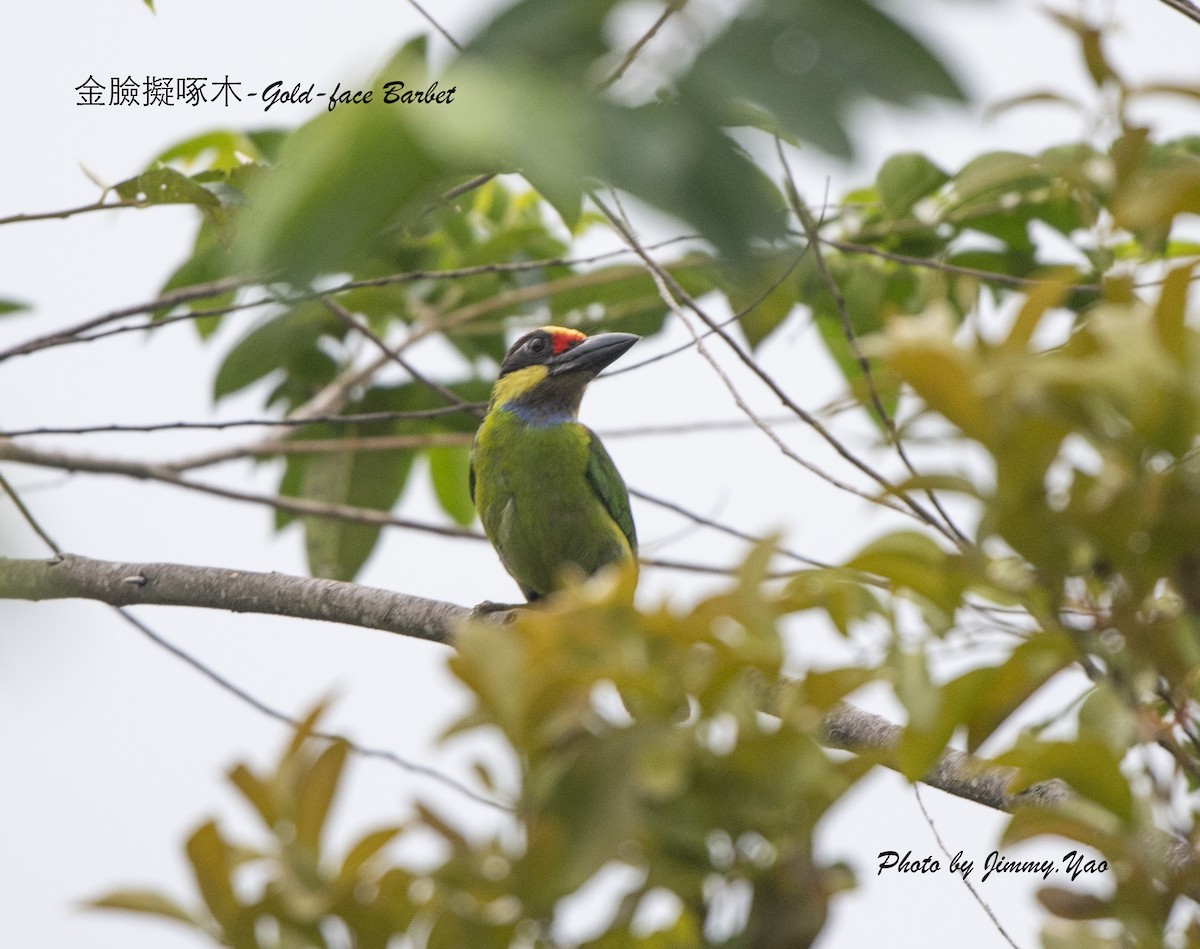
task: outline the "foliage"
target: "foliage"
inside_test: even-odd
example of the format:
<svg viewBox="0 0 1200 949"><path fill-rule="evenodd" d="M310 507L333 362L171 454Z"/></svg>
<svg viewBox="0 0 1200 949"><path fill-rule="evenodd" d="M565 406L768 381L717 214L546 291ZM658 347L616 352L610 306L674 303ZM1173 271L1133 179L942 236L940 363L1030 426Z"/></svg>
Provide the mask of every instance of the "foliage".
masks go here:
<svg viewBox="0 0 1200 949"><path fill-rule="evenodd" d="M764 241L782 239L785 207L779 191L728 133L731 126L751 126L848 155L847 111L865 97L906 104L922 96L958 97L956 82L916 38L865 0L748 3L725 28L693 43L691 62L681 73L664 64L640 81L661 91L657 98L620 99L587 81L597 70L612 72L618 55L601 28L636 5L614 0L579 0L568 7L545 0L521 0L499 13L436 78L429 76L423 38L404 45L370 82L376 101L369 107L328 110L295 130L214 130L165 149L145 172L115 187L119 197L148 204L189 203L203 214L192 254L165 283L168 291L234 276L246 281L237 299L277 302L229 352L214 385L218 399L270 378L265 404L291 413L306 411L310 399L353 373L358 339L317 298L335 288L339 304L383 338L411 343L435 333L450 342L462 360L456 392L488 377L505 350L505 331L537 305L539 321L652 335L662 327L666 309L651 278L640 266L565 263L568 241L596 225L598 217L581 209L585 192L601 183L616 186L695 227L707 243L732 256L763 255ZM398 500L421 447L398 449L382 460L361 458L312 465L322 476L302 477L291 463L280 484L281 494L388 509ZM374 547L377 527L329 528L304 520L312 572L346 579L354 576ZM666 261L665 270L694 296L719 287L734 299L744 285L705 250L689 249ZM384 84L400 75L410 88L458 90L450 107L384 104ZM237 301L224 289L159 316L199 313L196 326L207 337ZM439 499L454 499L457 469L439 448L430 467ZM372 434L415 435L464 427L398 419ZM466 177L518 171L525 185L500 178L446 200ZM359 401L383 405L397 394L371 390ZM793 95L797 81L820 95ZM770 272L775 254L751 267ZM446 512L460 521L464 513L450 501ZM333 410L352 411L345 398Z"/></svg>
<svg viewBox="0 0 1200 949"><path fill-rule="evenodd" d="M814 740L810 726L840 694L826 685L816 699L795 685L782 698L779 719L758 714L764 684L778 680L784 653L778 627L781 601L765 601L760 592L772 548L764 546L747 563L733 587L685 612L633 607L633 573L603 575L502 627L478 621L462 631L451 667L468 690L473 706L448 735L481 730L498 733L519 770L511 827L481 838L469 836L425 804L403 825L369 832L338 858L321 850L321 834L345 759L345 745L311 739L315 712L287 748L271 776L259 776L241 764L229 776L260 817L267 842L244 845L229 841L212 821L199 827L187 844L203 906L186 909L158 894L133 890L109 894L94 905L169 916L234 947L338 945L330 921L338 919L356 947L381 947L401 933L428 947L550 946L559 944L555 921L564 899L619 865L635 877L604 929L587 946L807 945L822 928L828 896L849 883L847 869L814 862L812 832L825 812L871 765L860 759L833 761ZM389 860L384 849L395 837L425 832L439 839L445 858L429 869ZM665 930L648 935L639 924L639 906L667 892L677 898L678 916ZM500 783L481 762L476 769L493 794ZM745 912L731 925L730 906Z"/></svg>

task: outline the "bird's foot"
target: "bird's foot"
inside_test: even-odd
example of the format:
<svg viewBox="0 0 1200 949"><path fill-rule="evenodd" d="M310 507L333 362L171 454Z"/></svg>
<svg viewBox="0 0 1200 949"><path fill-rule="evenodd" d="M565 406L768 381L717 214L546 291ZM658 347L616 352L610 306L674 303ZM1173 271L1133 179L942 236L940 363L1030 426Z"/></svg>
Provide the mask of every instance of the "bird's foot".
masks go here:
<svg viewBox="0 0 1200 949"><path fill-rule="evenodd" d="M527 607L528 604L497 603L490 601L483 601L475 606L471 611L472 618L485 618L498 613L510 612Z"/></svg>

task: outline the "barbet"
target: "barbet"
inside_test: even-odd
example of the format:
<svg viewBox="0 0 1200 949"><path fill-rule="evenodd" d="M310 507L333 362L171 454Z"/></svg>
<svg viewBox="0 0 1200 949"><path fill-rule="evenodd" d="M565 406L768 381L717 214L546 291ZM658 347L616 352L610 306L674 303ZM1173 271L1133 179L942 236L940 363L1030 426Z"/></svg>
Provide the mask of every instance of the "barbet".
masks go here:
<svg viewBox="0 0 1200 949"><path fill-rule="evenodd" d="M598 437L576 419L586 385L640 339L629 333L607 333L589 337L575 330L548 326L527 333L514 343L502 362L487 413L476 434L471 454L470 488L484 528L505 566L530 602L553 592L572 571L590 575L607 564L619 561L636 562L637 541L626 486Z"/></svg>

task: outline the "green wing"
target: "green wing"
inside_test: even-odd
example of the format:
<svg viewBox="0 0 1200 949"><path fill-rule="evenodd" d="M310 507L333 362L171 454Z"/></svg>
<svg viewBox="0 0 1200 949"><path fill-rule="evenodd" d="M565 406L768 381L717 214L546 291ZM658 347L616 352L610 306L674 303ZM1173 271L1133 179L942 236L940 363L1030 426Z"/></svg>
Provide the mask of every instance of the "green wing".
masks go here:
<svg viewBox="0 0 1200 949"><path fill-rule="evenodd" d="M588 482L626 537L634 554L638 553L636 531L631 512L627 489L620 475L599 438L591 430L586 430L589 441L589 449L586 476Z"/></svg>

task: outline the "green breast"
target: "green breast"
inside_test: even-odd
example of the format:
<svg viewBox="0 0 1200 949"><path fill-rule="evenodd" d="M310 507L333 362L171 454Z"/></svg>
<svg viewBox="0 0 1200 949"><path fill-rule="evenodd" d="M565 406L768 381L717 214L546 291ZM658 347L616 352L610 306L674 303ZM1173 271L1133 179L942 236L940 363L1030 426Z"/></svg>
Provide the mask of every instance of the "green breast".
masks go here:
<svg viewBox="0 0 1200 949"><path fill-rule="evenodd" d="M558 585L564 568L573 563L587 575L614 561L633 557L632 541L595 488L588 469L596 466L594 434L575 421L538 427L527 425L509 411L493 410L480 426L472 452L475 502L485 529L506 568L530 599L547 594ZM605 495L617 494L627 522L628 501L624 485L604 453L611 475L606 484Z"/></svg>

